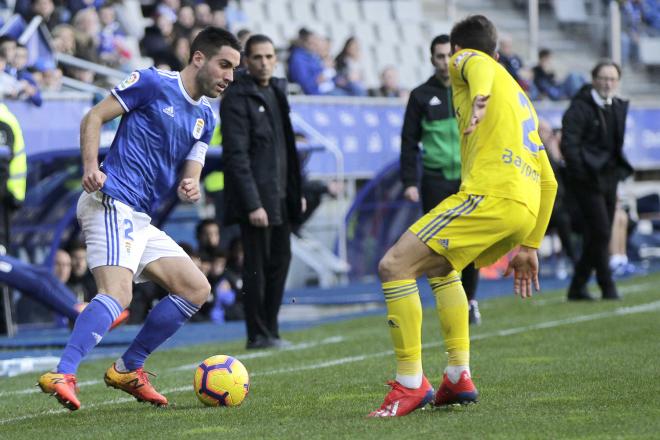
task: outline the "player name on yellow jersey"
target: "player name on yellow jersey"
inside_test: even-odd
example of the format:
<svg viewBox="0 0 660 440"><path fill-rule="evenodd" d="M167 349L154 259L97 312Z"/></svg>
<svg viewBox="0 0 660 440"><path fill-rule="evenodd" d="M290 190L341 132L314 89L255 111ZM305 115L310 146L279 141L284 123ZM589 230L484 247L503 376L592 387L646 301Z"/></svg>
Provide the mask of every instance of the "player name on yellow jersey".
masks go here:
<svg viewBox="0 0 660 440"><path fill-rule="evenodd" d="M540 203L540 191L541 155L546 155L537 131L538 118L530 101L518 84L494 58L482 52L472 49L464 49L455 53L450 60L450 73L455 107L461 134L469 126L475 96L489 96L485 115L472 133L461 137L462 181L461 190L471 194L485 194L517 200L525 204L536 214Z"/></svg>

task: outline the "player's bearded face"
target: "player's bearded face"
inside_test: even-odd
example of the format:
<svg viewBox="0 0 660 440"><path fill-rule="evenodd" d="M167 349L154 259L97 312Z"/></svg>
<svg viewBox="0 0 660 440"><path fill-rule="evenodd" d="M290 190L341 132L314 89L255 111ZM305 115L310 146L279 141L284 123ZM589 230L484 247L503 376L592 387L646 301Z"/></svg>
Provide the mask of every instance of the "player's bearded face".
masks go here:
<svg viewBox="0 0 660 440"><path fill-rule="evenodd" d="M223 46L217 54L209 58L204 57L204 61L197 73L196 78L197 87L201 94L213 98L220 96L233 80L234 75L233 70L240 62L240 53L236 50L228 46Z"/></svg>
<svg viewBox="0 0 660 440"><path fill-rule="evenodd" d="M196 78L198 88L203 95L213 98L218 97L226 88L230 83L216 73L213 72L213 68L211 62L207 61L199 71Z"/></svg>

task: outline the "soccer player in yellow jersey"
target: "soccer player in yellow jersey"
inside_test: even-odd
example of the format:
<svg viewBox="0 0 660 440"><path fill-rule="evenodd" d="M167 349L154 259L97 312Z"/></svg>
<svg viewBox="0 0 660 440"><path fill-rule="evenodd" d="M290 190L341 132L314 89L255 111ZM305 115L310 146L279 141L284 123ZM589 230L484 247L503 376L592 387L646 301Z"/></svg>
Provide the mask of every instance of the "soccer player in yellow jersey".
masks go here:
<svg viewBox="0 0 660 440"><path fill-rule="evenodd" d="M369 415L375 417L403 416L433 401L436 406L477 402L478 393L472 381L469 366L469 341L468 306L458 272L473 260L479 268L491 264L518 245L520 249L509 264L506 274L514 273L514 292L524 298L532 296L532 286L539 290L537 249L542 241L551 213L557 185L544 148L537 132L538 120L531 103L515 81L495 59L497 36L495 28L486 17L475 14L454 25L450 37L453 53L449 64L455 107L461 133L462 184L458 193L447 198L408 229L381 260L378 268L387 307L387 317L396 356L396 380L388 382L391 388L380 408ZM416 279L427 275L435 297L448 359L448 365L437 393L423 374L421 358L421 331L422 311Z"/></svg>

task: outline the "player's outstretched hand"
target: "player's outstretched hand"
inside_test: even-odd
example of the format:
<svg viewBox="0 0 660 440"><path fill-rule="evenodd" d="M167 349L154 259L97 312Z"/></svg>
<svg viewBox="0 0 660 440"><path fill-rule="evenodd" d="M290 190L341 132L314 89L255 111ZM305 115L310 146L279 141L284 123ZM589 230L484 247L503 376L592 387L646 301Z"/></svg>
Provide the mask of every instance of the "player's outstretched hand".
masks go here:
<svg viewBox="0 0 660 440"><path fill-rule="evenodd" d="M538 258L536 249L521 246L519 252L510 262L504 274L505 278L513 272L514 276L514 292L522 298L532 297L532 283L538 292L540 288L538 277Z"/></svg>
<svg viewBox="0 0 660 440"><path fill-rule="evenodd" d="M87 193L92 193L99 190L103 187L105 182L107 178L106 174L101 171L97 168L89 172L85 172L82 179L82 186Z"/></svg>
<svg viewBox="0 0 660 440"><path fill-rule="evenodd" d="M201 197L201 193L199 187L199 180L192 178L185 178L181 180L181 181L177 189L177 193L180 200L184 202L191 203L198 201Z"/></svg>
<svg viewBox="0 0 660 440"><path fill-rule="evenodd" d="M474 99L470 121L469 126L465 129L464 134L467 135L474 131L478 123L482 120L485 115L487 102L490 96L477 95Z"/></svg>

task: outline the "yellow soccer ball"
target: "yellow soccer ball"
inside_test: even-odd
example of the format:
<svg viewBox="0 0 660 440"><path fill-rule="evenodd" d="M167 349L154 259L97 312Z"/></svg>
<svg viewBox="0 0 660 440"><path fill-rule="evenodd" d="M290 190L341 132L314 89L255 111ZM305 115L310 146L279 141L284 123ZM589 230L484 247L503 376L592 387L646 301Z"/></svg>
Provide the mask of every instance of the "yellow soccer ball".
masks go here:
<svg viewBox="0 0 660 440"><path fill-rule="evenodd" d="M195 393L201 402L208 406L238 406L243 402L249 391L249 376L247 370L243 364L237 359L227 355L215 355L204 360L196 369L194 379L194 389Z"/></svg>

